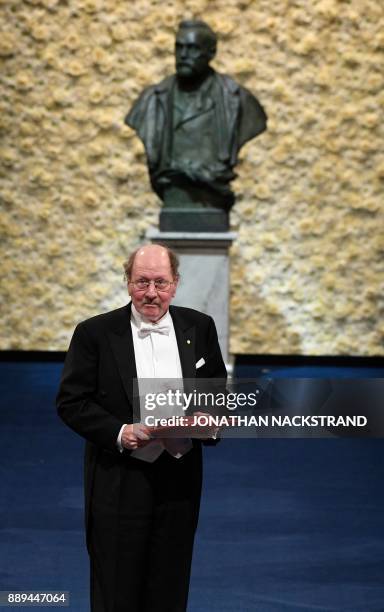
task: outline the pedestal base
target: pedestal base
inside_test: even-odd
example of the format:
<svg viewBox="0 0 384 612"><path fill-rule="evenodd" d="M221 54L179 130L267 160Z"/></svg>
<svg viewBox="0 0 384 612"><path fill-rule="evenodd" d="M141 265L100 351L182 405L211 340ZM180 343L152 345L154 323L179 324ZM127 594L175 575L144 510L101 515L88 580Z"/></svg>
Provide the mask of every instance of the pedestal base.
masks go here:
<svg viewBox="0 0 384 612"><path fill-rule="evenodd" d="M229 214L223 210L212 208L181 208L163 207L160 213L160 231L167 232L192 232L196 231L201 232L227 232L229 228Z"/></svg>
<svg viewBox="0 0 384 612"><path fill-rule="evenodd" d="M161 242L176 251L180 259L180 280L176 296L172 304L193 308L211 315L214 319L217 329L220 345L225 363L229 363L228 343L229 335L229 249L236 236L233 232L166 232L152 228L146 232L146 238L153 243Z"/></svg>

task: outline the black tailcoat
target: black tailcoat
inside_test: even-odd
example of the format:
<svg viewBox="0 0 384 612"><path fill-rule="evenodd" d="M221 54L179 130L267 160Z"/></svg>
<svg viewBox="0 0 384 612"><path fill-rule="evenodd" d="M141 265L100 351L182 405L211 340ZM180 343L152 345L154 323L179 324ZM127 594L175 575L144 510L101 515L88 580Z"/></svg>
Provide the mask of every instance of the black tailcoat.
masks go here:
<svg viewBox="0 0 384 612"><path fill-rule="evenodd" d="M67 425L86 439L85 460L85 501L87 544L90 551L92 504L108 502L108 526L112 548L118 537L119 504L123 471L127 461L138 461L130 458L130 451L119 452L116 442L123 423L133 423L132 401L133 397L133 381L137 376L131 326L131 304L87 320L76 327L66 358L57 400L58 413ZM192 309L170 306L170 311L176 334L183 378L226 378L226 371L219 347L215 325L211 317ZM202 357L206 363L196 370L196 364ZM200 448L199 442L193 450L199 458ZM132 497L140 496L140 491L132 491ZM113 571L111 567L111 585L114 580ZM198 486L196 496L201 494Z"/></svg>

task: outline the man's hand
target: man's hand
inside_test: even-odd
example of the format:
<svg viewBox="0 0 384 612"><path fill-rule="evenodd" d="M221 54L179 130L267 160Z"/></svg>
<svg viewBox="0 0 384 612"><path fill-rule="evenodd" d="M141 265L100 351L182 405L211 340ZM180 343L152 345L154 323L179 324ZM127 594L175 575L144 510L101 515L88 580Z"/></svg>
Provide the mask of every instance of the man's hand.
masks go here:
<svg viewBox="0 0 384 612"><path fill-rule="evenodd" d="M121 443L123 447L129 450L134 450L142 447L147 445L151 439L150 432L147 426L138 423L133 423L135 424L126 425L123 430L121 438Z"/></svg>

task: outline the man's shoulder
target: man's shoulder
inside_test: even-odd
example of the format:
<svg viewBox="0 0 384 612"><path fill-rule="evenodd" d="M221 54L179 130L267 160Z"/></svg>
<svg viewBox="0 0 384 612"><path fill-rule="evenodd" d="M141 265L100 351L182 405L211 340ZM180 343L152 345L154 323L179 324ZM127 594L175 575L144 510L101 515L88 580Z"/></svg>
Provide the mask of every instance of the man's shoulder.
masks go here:
<svg viewBox="0 0 384 612"><path fill-rule="evenodd" d="M170 313L173 318L182 319L186 323L195 324L200 322L208 324L212 321L212 317L200 311L191 308L171 305L169 309Z"/></svg>
<svg viewBox="0 0 384 612"><path fill-rule="evenodd" d="M107 329L112 329L119 326L124 323L127 324L130 320L129 305L126 305L117 309L96 315L80 322L77 327L83 328L88 330Z"/></svg>

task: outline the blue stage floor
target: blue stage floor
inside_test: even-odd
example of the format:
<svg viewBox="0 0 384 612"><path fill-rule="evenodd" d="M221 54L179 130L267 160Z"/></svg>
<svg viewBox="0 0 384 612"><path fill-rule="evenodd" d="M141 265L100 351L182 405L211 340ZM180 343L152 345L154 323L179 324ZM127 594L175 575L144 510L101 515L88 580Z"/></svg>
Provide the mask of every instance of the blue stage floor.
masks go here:
<svg viewBox="0 0 384 612"><path fill-rule="evenodd" d="M189 612L294 612L319 611L378 612L384 610L384 441L377 439L287 439L225 440L216 448L205 448L205 481L201 517L195 549ZM0 535L1 549L0 590L71 591L70 611L84 612L88 610L88 565L84 546L82 501L82 440L64 426L55 414L54 399L62 366L58 363L0 363L1 416L1 466ZM242 374L257 376L254 370Z"/></svg>

